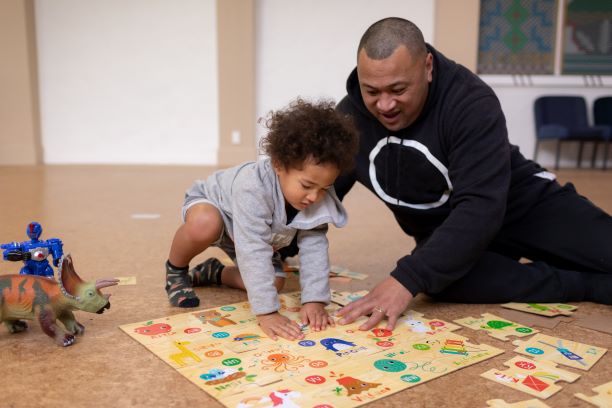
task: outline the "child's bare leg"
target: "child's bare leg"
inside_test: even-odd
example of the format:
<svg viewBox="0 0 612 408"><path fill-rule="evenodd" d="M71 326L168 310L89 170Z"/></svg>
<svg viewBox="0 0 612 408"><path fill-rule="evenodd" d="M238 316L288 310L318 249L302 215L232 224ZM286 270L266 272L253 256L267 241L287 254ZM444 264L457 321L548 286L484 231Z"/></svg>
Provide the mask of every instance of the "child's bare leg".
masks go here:
<svg viewBox="0 0 612 408"><path fill-rule="evenodd" d="M226 286L239 289L246 290L244 283L237 267L233 266L228 266L223 269L223 273L221 275L221 282ZM285 278L275 277L274 285L279 292L284 286L285 282Z"/></svg>
<svg viewBox="0 0 612 408"><path fill-rule="evenodd" d="M193 291L191 279L188 274L189 262L198 254L207 248L218 239L223 229L223 222L218 210L210 204L203 203L194 205L187 211L185 223L177 229L172 243L168 260L166 264L166 289L170 302L173 306L186 307L195 307L199 306L199 300Z"/></svg>

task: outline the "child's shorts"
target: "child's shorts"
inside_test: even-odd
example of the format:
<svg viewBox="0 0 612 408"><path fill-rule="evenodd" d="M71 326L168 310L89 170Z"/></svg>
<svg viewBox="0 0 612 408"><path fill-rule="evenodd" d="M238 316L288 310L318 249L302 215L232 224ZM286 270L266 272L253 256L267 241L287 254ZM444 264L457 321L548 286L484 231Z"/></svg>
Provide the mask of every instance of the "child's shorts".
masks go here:
<svg viewBox="0 0 612 408"><path fill-rule="evenodd" d="M219 248L225 252L230 258L237 265L236 255L234 243L230 236L228 235L224 226L218 239L210 245ZM195 197L187 195L182 209L182 221L185 223L187 211L193 206L197 204L209 204L215 207L219 211L220 211L213 202L205 198L199 197ZM273 254L272 262L275 272L275 277L287 278L287 274L284 269L280 252L276 251Z"/></svg>

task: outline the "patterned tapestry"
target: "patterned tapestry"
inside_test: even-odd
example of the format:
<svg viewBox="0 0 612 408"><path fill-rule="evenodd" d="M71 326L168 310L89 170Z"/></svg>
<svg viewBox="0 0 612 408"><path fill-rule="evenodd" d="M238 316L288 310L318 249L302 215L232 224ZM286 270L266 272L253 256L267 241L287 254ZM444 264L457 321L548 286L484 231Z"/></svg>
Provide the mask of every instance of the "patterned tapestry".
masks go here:
<svg viewBox="0 0 612 408"><path fill-rule="evenodd" d="M612 0L568 0L564 29L563 74L602 75L612 75Z"/></svg>
<svg viewBox="0 0 612 408"><path fill-rule="evenodd" d="M557 10L557 2L553 0L481 0L479 37L478 74L554 74L554 53Z"/></svg>

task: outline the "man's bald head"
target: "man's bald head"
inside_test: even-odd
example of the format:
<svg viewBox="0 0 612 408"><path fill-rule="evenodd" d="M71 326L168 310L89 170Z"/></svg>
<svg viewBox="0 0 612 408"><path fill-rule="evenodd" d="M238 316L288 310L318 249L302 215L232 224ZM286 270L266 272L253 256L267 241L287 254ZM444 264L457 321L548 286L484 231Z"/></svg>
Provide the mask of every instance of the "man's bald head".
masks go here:
<svg viewBox="0 0 612 408"><path fill-rule="evenodd" d="M427 51L423 35L419 28L410 21L396 17L389 17L381 20L371 25L365 32L360 41L357 54L363 49L370 59L380 60L389 57L398 46L404 45L413 57L425 55Z"/></svg>

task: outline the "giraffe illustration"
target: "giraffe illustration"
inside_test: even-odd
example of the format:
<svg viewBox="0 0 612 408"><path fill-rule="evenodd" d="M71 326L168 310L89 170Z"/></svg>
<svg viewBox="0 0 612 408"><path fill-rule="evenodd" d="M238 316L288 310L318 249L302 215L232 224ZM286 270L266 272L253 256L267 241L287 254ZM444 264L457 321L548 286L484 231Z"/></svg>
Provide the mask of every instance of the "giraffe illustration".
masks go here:
<svg viewBox="0 0 612 408"><path fill-rule="evenodd" d="M182 352L178 353L172 354L168 357L172 360L177 364L182 367L188 365L182 359L190 358L197 362L201 362L201 358L197 356L194 352L190 351L186 346L191 343L187 341L173 341L174 345Z"/></svg>

